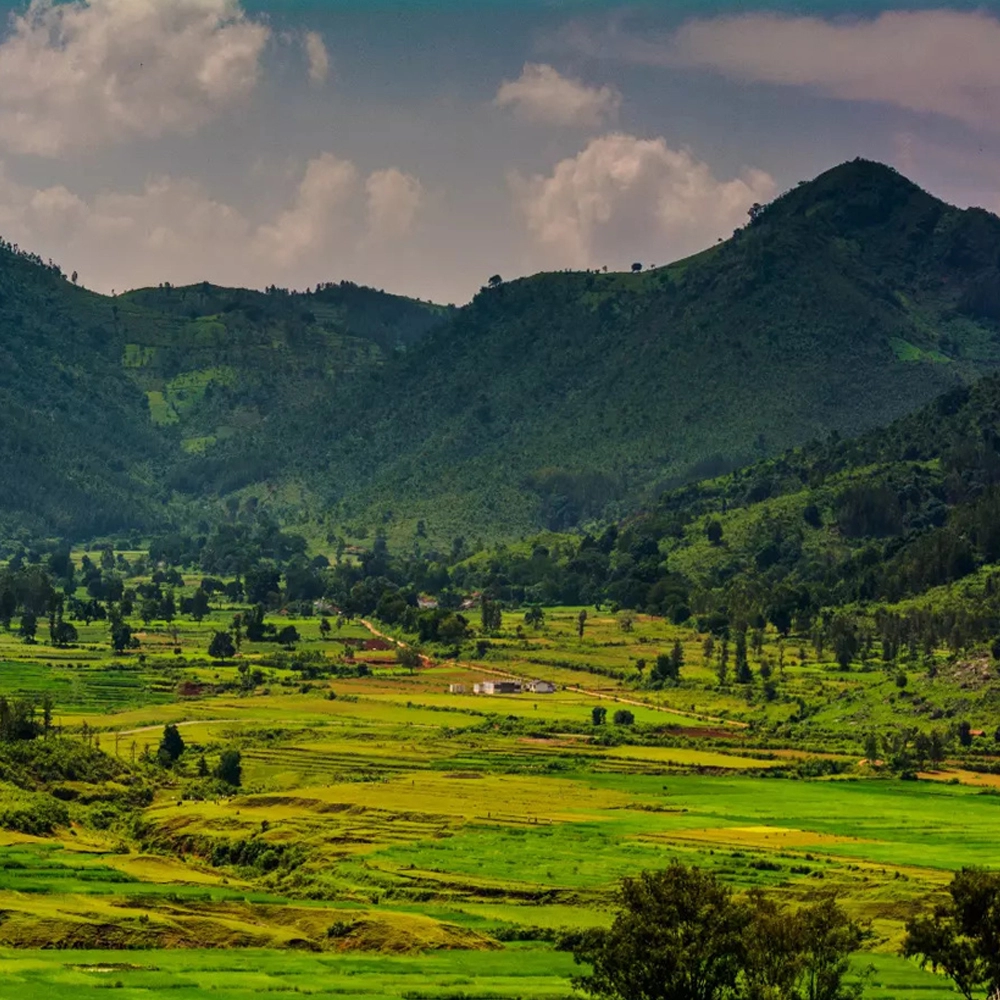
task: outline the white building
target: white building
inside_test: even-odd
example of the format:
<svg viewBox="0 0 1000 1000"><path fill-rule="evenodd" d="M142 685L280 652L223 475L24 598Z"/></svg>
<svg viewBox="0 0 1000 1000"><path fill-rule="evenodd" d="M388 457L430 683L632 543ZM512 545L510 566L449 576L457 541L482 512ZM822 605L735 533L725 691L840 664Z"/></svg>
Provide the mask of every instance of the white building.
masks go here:
<svg viewBox="0 0 1000 1000"><path fill-rule="evenodd" d="M536 694L549 694L554 693L557 689L555 684L547 680L533 680L528 682L527 686L527 690Z"/></svg>
<svg viewBox="0 0 1000 1000"><path fill-rule="evenodd" d="M466 694L466 685L463 683L453 683L449 685L449 693L456 694Z"/></svg>
<svg viewBox="0 0 1000 1000"><path fill-rule="evenodd" d="M522 685L520 681L505 679L499 680L488 680L476 683L474 686L474 693L479 694L493 695L500 694L520 694L522 691Z"/></svg>

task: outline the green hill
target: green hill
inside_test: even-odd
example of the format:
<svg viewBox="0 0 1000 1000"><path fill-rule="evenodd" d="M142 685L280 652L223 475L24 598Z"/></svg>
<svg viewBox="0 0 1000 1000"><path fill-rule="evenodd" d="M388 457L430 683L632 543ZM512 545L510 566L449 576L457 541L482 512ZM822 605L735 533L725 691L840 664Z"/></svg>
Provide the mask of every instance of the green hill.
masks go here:
<svg viewBox="0 0 1000 1000"><path fill-rule="evenodd" d="M330 393L340 381L410 347L448 314L449 310L345 283L323 286L303 295L272 288L266 293L218 288L207 284L184 288L164 286L110 298L79 289L56 268L7 244L0 251L0 465L4 471L0 503L0 531L3 535L84 537L189 522L203 507L217 508L218 494L176 494L185 484L184 459L263 424L293 396L301 405ZM221 494L274 475L266 454L256 461L232 463Z"/></svg>
<svg viewBox="0 0 1000 1000"><path fill-rule="evenodd" d="M951 209L888 168L865 161L843 165L779 198L731 240L688 260L642 274L561 273L540 275L486 289L414 351L394 360L357 392L375 405L358 412L335 401L318 418L333 432L307 459L289 448L281 460L306 477L321 463L327 469L324 496L343 520L366 518L404 536L422 518L433 535L507 536L542 526L560 529L599 515L619 515L648 502L665 488L746 463L834 430L851 435L905 414L951 386L995 369L1000 359L1000 220L984 211ZM306 418L295 406L288 418L299 423Z"/></svg>
<svg viewBox="0 0 1000 1000"><path fill-rule="evenodd" d="M855 160L800 186L759 211L732 239L670 266L638 274L548 273L486 288L464 309L451 310L342 283L306 293L161 286L109 299L83 291L41 262L7 250L0 258L1 416L17 433L6 436L0 457L12 477L0 506L7 530L79 535L211 521L227 499L257 499L286 521L309 522L333 535L381 528L395 541L413 539L420 521L430 538L510 538L542 528L557 530L650 507L663 491L757 461L833 431L852 436L911 412L944 391L1000 368L1000 220L985 211L950 208L885 166Z"/></svg>

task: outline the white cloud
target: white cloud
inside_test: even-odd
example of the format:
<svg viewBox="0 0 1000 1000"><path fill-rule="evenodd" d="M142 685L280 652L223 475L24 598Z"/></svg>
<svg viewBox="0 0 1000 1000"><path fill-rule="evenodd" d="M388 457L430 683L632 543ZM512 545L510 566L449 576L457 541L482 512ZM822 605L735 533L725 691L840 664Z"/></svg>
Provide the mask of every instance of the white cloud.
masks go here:
<svg viewBox="0 0 1000 1000"><path fill-rule="evenodd" d="M270 35L268 27L247 17L236 0L51 0L32 0L25 14L11 17L9 32L0 45L0 142L15 152L54 156L73 148L94 147L130 136L154 137L173 132L190 133L247 96L256 86L261 55Z"/></svg>
<svg viewBox="0 0 1000 1000"><path fill-rule="evenodd" d="M260 287L274 282L299 287L348 275L358 278L358 268L373 264L366 255L370 248L380 266L407 247L402 239L419 207L420 181L394 168L375 172L365 180L352 163L325 152L307 163L289 208L261 220L213 197L201 184L187 178L153 177L137 192L104 192L85 200L62 185L38 189L11 179L0 161L0 232L6 238L79 272L85 285L106 291L169 281L178 285L202 280ZM374 239L392 233L396 243L369 247ZM380 206L374 214L364 195L374 191Z"/></svg>
<svg viewBox="0 0 1000 1000"><path fill-rule="evenodd" d="M621 94L611 86L591 87L578 80L564 76L550 65L529 63L524 66L521 76L516 81L503 81L493 102L498 107L511 107L518 116L530 121L545 124L596 128L616 115L621 103Z"/></svg>
<svg viewBox="0 0 1000 1000"><path fill-rule="evenodd" d="M378 239L397 238L409 232L422 205L424 194L423 186L418 178L394 168L373 172L365 184L368 203L368 225L372 237Z"/></svg>
<svg viewBox="0 0 1000 1000"><path fill-rule="evenodd" d="M645 64L712 69L738 80L804 87L838 99L884 103L914 112L943 115L976 128L1000 129L1000 20L983 11L968 12L940 9L920 11L887 11L872 19L795 17L764 13L690 21L665 40L642 39L621 30L615 22L604 37L589 36L577 27L565 40L575 49Z"/></svg>
<svg viewBox="0 0 1000 1000"><path fill-rule="evenodd" d="M358 193L359 175L356 167L349 161L340 159L331 153L325 153L308 163L304 176L299 186L294 206L281 214L273 223L262 226L258 232L255 245L259 254L266 259L273 260L281 267L288 267L300 261L307 255L323 248L332 229L345 228L351 221L349 210Z"/></svg>
<svg viewBox="0 0 1000 1000"><path fill-rule="evenodd" d="M313 30L305 34L303 42L308 60L308 70L310 82L318 86L326 82L329 76L331 64L327 48L321 35Z"/></svg>
<svg viewBox="0 0 1000 1000"><path fill-rule="evenodd" d="M577 156L560 161L549 176L537 175L529 179L512 174L511 185L530 232L553 266L585 267L603 263L618 266L628 259L660 263L701 249L746 220L746 211L753 202L770 200L775 191L774 179L760 170L749 170L743 177L719 182L708 165L686 150L671 150L663 138L643 139L617 132L591 140Z"/></svg>

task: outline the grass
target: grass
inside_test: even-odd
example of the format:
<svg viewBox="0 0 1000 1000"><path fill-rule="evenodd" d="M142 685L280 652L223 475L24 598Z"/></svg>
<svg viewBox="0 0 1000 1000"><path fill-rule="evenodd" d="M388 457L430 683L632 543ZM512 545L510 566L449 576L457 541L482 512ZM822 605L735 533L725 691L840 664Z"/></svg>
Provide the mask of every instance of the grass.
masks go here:
<svg viewBox="0 0 1000 1000"><path fill-rule="evenodd" d="M514 615L478 659L473 649L410 673L398 668L393 649L355 649L370 676L305 679L273 645L244 644L241 658L261 667L265 681L253 691L239 691L237 663L211 663L204 652L214 631L224 628L236 609L224 606L200 622L140 623L141 650L112 656L103 622L82 627L77 647L59 651L0 634L0 694L55 698L59 723L77 733L85 725L155 791L150 805L130 812L113 805L124 786L69 783L71 825L47 838L0 830L0 949L0 996L62 996L116 987L122 996L256 997L279 991L358 997L562 997L570 995L571 958L542 941L491 945L492 935L513 925L524 937L605 923L615 880L676 858L712 869L738 889L760 886L795 900L834 890L853 914L872 923L873 997L918 997L942 982L896 957L905 919L937 897L955 867L992 863L1000 797L960 760L930 781L900 782L860 771L808 780L788 778L817 755L842 767L856 761L863 727L897 714L906 700L882 671L841 672L789 642L778 702L765 705L733 685L721 689L695 632L640 615L628 633L609 612L590 611L582 638L577 633L577 608L550 609L543 629L519 629ZM372 638L363 623L346 623L325 641L316 618L289 618L303 637L297 649L342 666L349 641ZM243 789L195 795L194 763L235 745L243 754ZM560 688L554 695L476 696L447 689L498 674L552 679ZM680 640L685 659L680 686L651 690L638 667ZM174 773L142 762L143 750L155 751L166 722L178 722L188 749ZM591 725L595 706L633 711L635 726ZM946 672L910 686L941 701L955 692ZM814 711L801 730L786 722L801 697ZM233 863L225 852L250 844L265 861ZM777 658L776 637L769 635L761 655ZM31 948L61 942L72 950L40 952Z"/></svg>

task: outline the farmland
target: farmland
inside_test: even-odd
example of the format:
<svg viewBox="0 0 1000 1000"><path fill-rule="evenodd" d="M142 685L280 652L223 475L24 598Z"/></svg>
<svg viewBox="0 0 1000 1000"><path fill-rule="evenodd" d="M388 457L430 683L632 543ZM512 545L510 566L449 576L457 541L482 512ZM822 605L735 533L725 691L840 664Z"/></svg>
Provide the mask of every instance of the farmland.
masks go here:
<svg viewBox="0 0 1000 1000"><path fill-rule="evenodd" d="M903 781L858 762L863 732L899 711L898 688L879 670L842 671L798 642L767 634L753 658L783 660L776 699L718 683L716 667L695 630L639 614L623 628L620 616L590 608L581 636L579 607L552 609L532 628L512 609L485 645L466 645L460 655L429 645L419 666L401 664L390 626L342 617L324 633L321 615L275 616L299 634L293 650L245 640L238 657L213 661L205 653L212 636L245 607L218 600L202 621L134 622L139 647L113 655L106 622L78 623L78 640L67 649L25 644L12 632L0 635L0 695L54 701L53 745L80 739L121 770L96 779L44 783L30 794L63 807L69 820L40 833L12 820L0 835L0 996L69 996L120 985L122 997L254 997L289 991L321 996L563 997L570 992L573 958L557 944L567 933L608 922L616 880L678 859L711 870L739 890L758 886L797 902L832 893L872 931L857 966L874 965L868 996L923 997L947 984L898 956L904 921L939 897L951 873L964 864L991 864L1000 799L991 786L989 745L954 751L925 780ZM684 660L680 682L654 689L642 683L641 666L678 643ZM498 676L552 680L554 694L474 695L475 681ZM211 764L232 747L242 755L242 785L228 789L199 776L199 758ZM155 760L165 724L176 724L186 749L171 768ZM948 697L946 676L926 678L927 696ZM0 812L27 793L6 784ZM796 724L804 702L816 722Z"/></svg>

